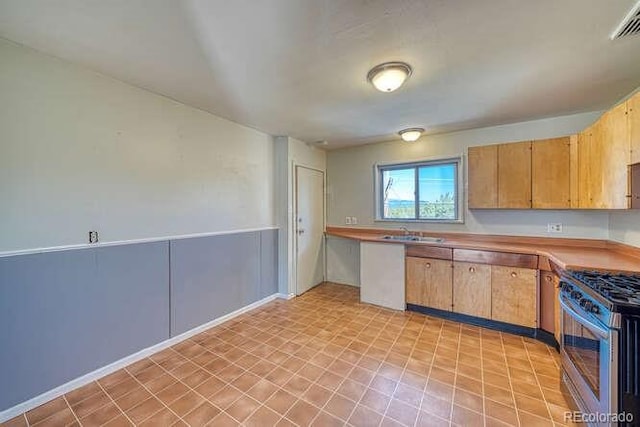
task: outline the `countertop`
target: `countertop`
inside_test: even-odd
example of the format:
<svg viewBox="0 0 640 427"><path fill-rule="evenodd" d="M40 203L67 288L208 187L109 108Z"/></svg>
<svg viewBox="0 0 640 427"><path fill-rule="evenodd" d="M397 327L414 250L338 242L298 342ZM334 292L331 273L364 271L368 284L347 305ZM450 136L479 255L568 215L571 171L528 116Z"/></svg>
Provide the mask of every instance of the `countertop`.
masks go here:
<svg viewBox="0 0 640 427"><path fill-rule="evenodd" d="M477 234L416 232L417 235L431 236L443 238L444 242L402 242L382 239L382 236L393 234L397 235L403 232L396 230L364 228L327 227L326 235L362 241L392 244L424 245L457 249L471 249L515 253L532 254L547 258L561 268L571 270L581 270L588 269L618 272L627 272L640 273L640 249L619 243L604 240L548 238L539 237L483 235Z"/></svg>

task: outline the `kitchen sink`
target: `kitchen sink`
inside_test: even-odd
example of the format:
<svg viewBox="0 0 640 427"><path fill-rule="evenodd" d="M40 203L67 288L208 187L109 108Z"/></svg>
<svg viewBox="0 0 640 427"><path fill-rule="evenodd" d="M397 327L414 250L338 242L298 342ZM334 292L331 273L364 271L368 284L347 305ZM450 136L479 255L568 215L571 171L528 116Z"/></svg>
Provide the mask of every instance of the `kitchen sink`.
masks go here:
<svg viewBox="0 0 640 427"><path fill-rule="evenodd" d="M440 243L445 239L441 238L426 236L404 235L386 235L381 238L387 240L414 242Z"/></svg>

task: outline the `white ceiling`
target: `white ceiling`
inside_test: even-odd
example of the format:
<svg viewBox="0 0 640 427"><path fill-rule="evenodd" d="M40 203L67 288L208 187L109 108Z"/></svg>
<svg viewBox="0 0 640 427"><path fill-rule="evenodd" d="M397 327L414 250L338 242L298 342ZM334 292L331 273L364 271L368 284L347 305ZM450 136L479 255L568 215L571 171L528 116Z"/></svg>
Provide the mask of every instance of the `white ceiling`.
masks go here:
<svg viewBox="0 0 640 427"><path fill-rule="evenodd" d="M433 133L495 125L607 108L640 85L640 35L611 42L608 37L636 0L294 0L0 0L0 36L88 67L111 76L274 135L289 135L305 141L328 140L331 148L393 139L396 131L406 127L423 126ZM377 92L365 80L369 68L389 60L407 61L415 69L412 77L399 91L389 94Z"/></svg>

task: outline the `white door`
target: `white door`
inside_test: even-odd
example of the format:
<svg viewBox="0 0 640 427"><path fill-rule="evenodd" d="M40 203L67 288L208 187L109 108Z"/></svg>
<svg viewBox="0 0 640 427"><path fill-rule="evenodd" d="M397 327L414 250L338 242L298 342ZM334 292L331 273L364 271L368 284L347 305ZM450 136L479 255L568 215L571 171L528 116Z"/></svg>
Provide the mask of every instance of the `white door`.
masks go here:
<svg viewBox="0 0 640 427"><path fill-rule="evenodd" d="M294 231L296 242L296 294L300 295L323 281L324 277L324 235L324 172L296 165L296 207Z"/></svg>

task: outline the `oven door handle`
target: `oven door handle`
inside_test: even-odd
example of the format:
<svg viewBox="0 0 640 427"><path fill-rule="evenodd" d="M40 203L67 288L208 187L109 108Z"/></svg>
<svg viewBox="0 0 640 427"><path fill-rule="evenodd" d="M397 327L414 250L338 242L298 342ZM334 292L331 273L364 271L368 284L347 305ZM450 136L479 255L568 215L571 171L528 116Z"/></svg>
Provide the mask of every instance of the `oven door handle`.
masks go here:
<svg viewBox="0 0 640 427"><path fill-rule="evenodd" d="M603 339L608 340L610 335L610 331L588 320L585 316L580 314L574 307L572 302L568 300L563 296L561 294L560 303L563 309L575 319L579 323L585 326L590 330L598 335Z"/></svg>

